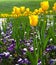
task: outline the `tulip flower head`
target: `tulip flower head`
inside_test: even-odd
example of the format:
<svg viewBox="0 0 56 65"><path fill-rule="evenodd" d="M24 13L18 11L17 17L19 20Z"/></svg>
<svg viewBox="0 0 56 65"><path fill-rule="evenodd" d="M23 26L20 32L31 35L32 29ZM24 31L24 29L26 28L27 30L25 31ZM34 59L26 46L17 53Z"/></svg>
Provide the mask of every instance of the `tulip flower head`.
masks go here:
<svg viewBox="0 0 56 65"><path fill-rule="evenodd" d="M48 1L45 1L41 2L41 7L44 11L48 10L49 6L49 2Z"/></svg>
<svg viewBox="0 0 56 65"><path fill-rule="evenodd" d="M54 3L53 10L56 11L56 3Z"/></svg>
<svg viewBox="0 0 56 65"><path fill-rule="evenodd" d="M25 7L23 5L21 8L20 6L20 11L23 12L25 11Z"/></svg>
<svg viewBox="0 0 56 65"><path fill-rule="evenodd" d="M39 13L43 13L44 12L42 8L39 8Z"/></svg>
<svg viewBox="0 0 56 65"><path fill-rule="evenodd" d="M38 16L36 15L33 15L29 16L29 18L31 27L32 26L37 26L38 22Z"/></svg>

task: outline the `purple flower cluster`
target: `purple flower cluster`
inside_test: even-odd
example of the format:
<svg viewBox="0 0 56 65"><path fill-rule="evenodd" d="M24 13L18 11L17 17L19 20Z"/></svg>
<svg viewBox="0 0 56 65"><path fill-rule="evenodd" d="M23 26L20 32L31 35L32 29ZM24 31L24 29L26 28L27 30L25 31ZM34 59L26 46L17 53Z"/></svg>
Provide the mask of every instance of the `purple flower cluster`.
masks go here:
<svg viewBox="0 0 56 65"><path fill-rule="evenodd" d="M10 52L2 52L4 53L0 53L0 58L4 57L8 58L10 56Z"/></svg>
<svg viewBox="0 0 56 65"><path fill-rule="evenodd" d="M30 64L29 60L26 58L22 59L24 58L19 58L18 61L19 64Z"/></svg>
<svg viewBox="0 0 56 65"><path fill-rule="evenodd" d="M2 29L1 32L2 39L1 37L0 41L2 42L2 45L0 45L1 48L0 48L2 51L0 53L0 63L3 59L3 58L7 59L8 58L13 54L10 54L14 51L15 47L16 39L15 41L12 37L12 23L10 21L7 25L6 31L5 33Z"/></svg>
<svg viewBox="0 0 56 65"><path fill-rule="evenodd" d="M56 57L56 52L55 54L56 50L56 46L54 45L48 45L43 53L44 56L45 54L47 61L46 62L50 65L55 65L56 59L55 61ZM53 56L53 54L54 54L54 55Z"/></svg>
<svg viewBox="0 0 56 65"><path fill-rule="evenodd" d="M20 50L22 54L20 56L22 57L19 57L18 62L20 64L28 64L26 65L30 64L29 58L28 60L26 53L27 54L28 51L33 52L34 50L32 45L33 41L31 38L27 40L25 38L24 40L20 39L20 46L21 44ZM22 46L23 46L23 47L22 48Z"/></svg>
<svg viewBox="0 0 56 65"><path fill-rule="evenodd" d="M26 52L28 51L27 48L24 47L24 48L20 48L21 51L20 52L24 54L18 54L18 52L16 51L16 47L15 46L16 46L16 40L13 39L12 37L12 33L13 31L12 31L12 23L11 22L7 23L6 32L4 32L3 30L1 30L1 36L3 37L0 39L0 41L2 41L2 45L0 46L1 47L2 52L0 52L0 62L2 62L4 60L4 57L5 59L10 59L11 58L10 62L11 61L11 63L14 63L14 64L20 64L21 65L21 64L30 64L30 61L27 59ZM24 42L25 44L24 44L25 46L30 46L32 41L31 39L26 41L26 40L21 40L20 43L23 43ZM3 45L3 46L2 46Z"/></svg>
<svg viewBox="0 0 56 65"><path fill-rule="evenodd" d="M11 37L12 33L12 23L10 21L10 24L9 22L6 30L6 33L3 32L5 31L1 31L2 39L1 39L5 46L6 45L7 46L7 50L10 51L12 51L15 47L15 45L16 41Z"/></svg>
<svg viewBox="0 0 56 65"><path fill-rule="evenodd" d="M49 64L51 65L55 65L56 61L56 59L50 59Z"/></svg>
<svg viewBox="0 0 56 65"><path fill-rule="evenodd" d="M24 47L22 49L22 53L25 54L26 54L27 51L33 52L34 51L33 44L33 38L31 37L28 39L23 39L25 40L20 39L20 45L24 45Z"/></svg>
<svg viewBox="0 0 56 65"><path fill-rule="evenodd" d="M41 65L42 63L40 59L38 61L38 65Z"/></svg>
<svg viewBox="0 0 56 65"><path fill-rule="evenodd" d="M48 47L47 45L46 52L48 52L54 50L56 50L56 46L54 45L49 45Z"/></svg>
<svg viewBox="0 0 56 65"><path fill-rule="evenodd" d="M33 45L34 41L33 39L35 38L36 40L38 36L37 35L36 31L35 31L33 26L29 34L30 35L28 39L26 36L27 36L27 32L24 33L24 38L23 39L19 38L19 45L20 45L18 49L16 51L16 40L12 38L12 32L13 34L12 28L13 30L12 25L12 23L10 22L6 24L9 26L7 26L6 31L5 33L2 29L1 32L2 39L1 37L0 41L2 41L2 44L0 46L1 51L0 54L0 64L2 62L4 58L6 59L10 59L11 63L14 63L16 65L16 64L21 65L26 64L27 65L31 65L31 62L27 55L27 52L31 52L29 53L34 54L35 49L38 50L37 48L34 48L34 43ZM56 51L56 46L54 45L48 45L44 51L43 54L45 56L49 53L54 50ZM49 64L52 65L54 61L54 59L53 61L50 57L49 62ZM41 59L39 59L37 63L39 64L37 65L41 65L42 63ZM39 38L38 41L40 38L39 36ZM46 37L46 36L45 35L45 37ZM18 39L17 38L17 40L18 40ZM52 42L52 39L51 40ZM36 53L36 55L37 55L37 54ZM48 56L47 55L47 57L48 57Z"/></svg>

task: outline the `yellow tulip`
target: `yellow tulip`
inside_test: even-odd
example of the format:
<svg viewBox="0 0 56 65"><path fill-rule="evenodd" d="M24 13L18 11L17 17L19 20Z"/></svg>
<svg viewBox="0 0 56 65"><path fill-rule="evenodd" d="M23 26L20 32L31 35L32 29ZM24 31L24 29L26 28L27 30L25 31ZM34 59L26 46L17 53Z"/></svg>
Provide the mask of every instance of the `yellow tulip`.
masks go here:
<svg viewBox="0 0 56 65"><path fill-rule="evenodd" d="M27 16L29 14L25 11L23 14L23 16Z"/></svg>
<svg viewBox="0 0 56 65"><path fill-rule="evenodd" d="M32 15L32 12L30 10L29 15Z"/></svg>
<svg viewBox="0 0 56 65"><path fill-rule="evenodd" d="M20 14L20 8L16 7L13 7L13 12L16 14Z"/></svg>
<svg viewBox="0 0 56 65"><path fill-rule="evenodd" d="M13 8L13 12L15 12L18 7L14 6Z"/></svg>
<svg viewBox="0 0 56 65"><path fill-rule="evenodd" d="M38 13L38 9L33 10L37 13Z"/></svg>
<svg viewBox="0 0 56 65"><path fill-rule="evenodd" d="M39 8L39 13L43 13L44 11L43 12L42 8Z"/></svg>
<svg viewBox="0 0 56 65"><path fill-rule="evenodd" d="M5 17L4 14L1 14L1 17Z"/></svg>
<svg viewBox="0 0 56 65"><path fill-rule="evenodd" d="M10 13L9 17L13 17L12 13L11 15Z"/></svg>
<svg viewBox="0 0 56 65"><path fill-rule="evenodd" d="M17 18L19 16L16 14L14 14L13 17Z"/></svg>
<svg viewBox="0 0 56 65"><path fill-rule="evenodd" d="M37 9L35 9L32 14L38 14L39 10Z"/></svg>
<svg viewBox="0 0 56 65"><path fill-rule="evenodd" d="M31 13L34 15L37 13L35 12Z"/></svg>
<svg viewBox="0 0 56 65"><path fill-rule="evenodd" d="M36 15L30 15L29 18L31 27L32 26L37 26L38 22L38 16Z"/></svg>
<svg viewBox="0 0 56 65"><path fill-rule="evenodd" d="M26 12L30 12L30 9L28 8L26 8Z"/></svg>
<svg viewBox="0 0 56 65"><path fill-rule="evenodd" d="M27 16L31 14L32 13L29 8L26 8L25 12L22 14L25 16Z"/></svg>
<svg viewBox="0 0 56 65"><path fill-rule="evenodd" d="M44 11L47 10L48 10L49 6L49 2L48 1L44 1L42 2L41 3L41 7Z"/></svg>
<svg viewBox="0 0 56 65"><path fill-rule="evenodd" d="M8 14L1 14L1 17L8 17L10 15Z"/></svg>
<svg viewBox="0 0 56 65"><path fill-rule="evenodd" d="M56 2L55 1L54 6L56 6Z"/></svg>
<svg viewBox="0 0 56 65"><path fill-rule="evenodd" d="M20 8L17 8L16 10L16 14L20 14Z"/></svg>
<svg viewBox="0 0 56 65"><path fill-rule="evenodd" d="M53 7L53 10L56 11L56 7Z"/></svg>
<svg viewBox="0 0 56 65"><path fill-rule="evenodd" d="M56 11L56 3L54 3L53 10Z"/></svg>
<svg viewBox="0 0 56 65"><path fill-rule="evenodd" d="M25 7L23 5L21 8L20 6L20 11L23 12L25 11Z"/></svg>

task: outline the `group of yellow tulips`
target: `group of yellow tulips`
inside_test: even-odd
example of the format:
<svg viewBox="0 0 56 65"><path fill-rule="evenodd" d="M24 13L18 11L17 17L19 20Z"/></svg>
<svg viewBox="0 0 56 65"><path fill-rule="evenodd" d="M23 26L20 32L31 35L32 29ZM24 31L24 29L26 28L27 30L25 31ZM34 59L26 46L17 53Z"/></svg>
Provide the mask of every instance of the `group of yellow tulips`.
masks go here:
<svg viewBox="0 0 56 65"><path fill-rule="evenodd" d="M25 6L18 7L14 6L13 9L12 13L10 14L0 14L0 17L14 17L25 16L29 16L30 24L32 26L36 26L38 23L38 15L42 13L46 13L47 15L48 12L53 13L51 12L56 12L56 3L54 3L54 5L52 9L53 10L48 10L49 8L49 2L48 1L44 1L40 3L40 7L41 6L39 9L35 9L33 12L29 10L31 9L29 8L25 8Z"/></svg>

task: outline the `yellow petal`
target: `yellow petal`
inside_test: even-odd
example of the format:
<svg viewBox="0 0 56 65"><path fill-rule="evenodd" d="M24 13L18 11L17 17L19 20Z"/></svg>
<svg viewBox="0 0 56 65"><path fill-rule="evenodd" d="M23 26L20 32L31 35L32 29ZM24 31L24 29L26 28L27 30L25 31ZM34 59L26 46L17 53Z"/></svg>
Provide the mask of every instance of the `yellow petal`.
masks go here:
<svg viewBox="0 0 56 65"><path fill-rule="evenodd" d="M38 23L38 16L36 15L33 15L29 16L29 18L31 27L32 26L36 26Z"/></svg>

